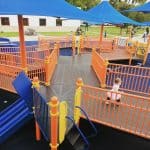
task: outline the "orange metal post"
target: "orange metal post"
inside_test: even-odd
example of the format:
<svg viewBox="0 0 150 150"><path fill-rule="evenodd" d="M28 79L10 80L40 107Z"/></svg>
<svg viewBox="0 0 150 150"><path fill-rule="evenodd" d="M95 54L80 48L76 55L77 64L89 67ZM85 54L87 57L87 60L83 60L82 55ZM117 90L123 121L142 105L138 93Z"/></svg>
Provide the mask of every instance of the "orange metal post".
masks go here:
<svg viewBox="0 0 150 150"><path fill-rule="evenodd" d="M103 37L104 25L101 25L100 28L100 45L102 43Z"/></svg>
<svg viewBox="0 0 150 150"><path fill-rule="evenodd" d="M150 44L150 35L148 35L147 45L149 46Z"/></svg>
<svg viewBox="0 0 150 150"><path fill-rule="evenodd" d="M46 78L45 85L48 86L50 85L50 74L49 76L50 72L49 70L50 68L49 64L50 64L49 58L48 55L45 59L45 66Z"/></svg>
<svg viewBox="0 0 150 150"><path fill-rule="evenodd" d="M57 55L57 59L58 59L60 52L60 42L58 42L56 43Z"/></svg>
<svg viewBox="0 0 150 150"><path fill-rule="evenodd" d="M19 32L20 44L21 58L22 68L23 68L26 73L27 71L27 66L26 51L25 44L24 35L23 20L23 19L22 15L18 15L18 20L19 28Z"/></svg>
<svg viewBox="0 0 150 150"><path fill-rule="evenodd" d="M36 135L36 139L38 142L41 138L41 134L39 126L37 122L35 121ZM32 84L34 88L36 88L38 91L40 87L39 83L39 81L38 77L34 77L33 80Z"/></svg>
<svg viewBox="0 0 150 150"><path fill-rule="evenodd" d="M50 144L51 150L57 150L58 144L58 122L59 124L58 120L59 114L58 108L59 106L59 102L57 98L58 97L53 96L55 97L52 97L50 103L49 101L50 111L51 109L50 114L51 121L50 119L51 133L50 131L51 142Z"/></svg>
<svg viewBox="0 0 150 150"><path fill-rule="evenodd" d="M79 106L80 108L81 104L81 97L82 89L81 89L83 85L83 82L82 78L78 78L76 82L76 89L74 101L74 117L75 123L79 125L79 122L81 114L80 110L75 107L75 106Z"/></svg>
<svg viewBox="0 0 150 150"><path fill-rule="evenodd" d="M131 40L131 34L132 28L129 28L129 40Z"/></svg>
<svg viewBox="0 0 150 150"><path fill-rule="evenodd" d="M72 45L73 55L72 53L73 57L75 55L76 45L76 38L75 34L73 34L72 41Z"/></svg>

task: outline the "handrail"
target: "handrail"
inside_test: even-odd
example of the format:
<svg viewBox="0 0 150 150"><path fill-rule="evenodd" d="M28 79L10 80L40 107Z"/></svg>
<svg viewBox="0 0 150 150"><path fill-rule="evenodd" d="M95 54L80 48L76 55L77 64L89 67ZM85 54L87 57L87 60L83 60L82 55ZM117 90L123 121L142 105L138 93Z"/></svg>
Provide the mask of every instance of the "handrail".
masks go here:
<svg viewBox="0 0 150 150"><path fill-rule="evenodd" d="M87 150L89 146L89 143L87 139L83 133L80 129L75 123L74 119L70 116L66 116L66 119L70 120L78 131L82 138L86 144L87 146Z"/></svg>
<svg viewBox="0 0 150 150"><path fill-rule="evenodd" d="M92 127L95 133L89 136L87 136L88 138L96 136L98 132L96 128L92 122L91 120L90 122L90 120L87 113L79 106L74 106L79 109L80 109L80 110L84 115Z"/></svg>

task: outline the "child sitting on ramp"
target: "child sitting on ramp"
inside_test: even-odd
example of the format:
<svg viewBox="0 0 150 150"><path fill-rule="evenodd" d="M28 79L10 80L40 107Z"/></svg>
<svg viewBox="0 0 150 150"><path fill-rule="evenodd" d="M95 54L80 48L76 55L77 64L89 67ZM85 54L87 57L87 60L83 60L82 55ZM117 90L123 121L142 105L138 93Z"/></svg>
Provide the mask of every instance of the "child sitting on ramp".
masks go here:
<svg viewBox="0 0 150 150"><path fill-rule="evenodd" d="M121 96L121 94L116 92L119 92L119 90L121 83L121 79L120 78L116 78L113 85L112 89L108 92L107 93L107 100L111 100L115 100L116 102L120 102ZM109 104L109 102L107 101L106 104Z"/></svg>

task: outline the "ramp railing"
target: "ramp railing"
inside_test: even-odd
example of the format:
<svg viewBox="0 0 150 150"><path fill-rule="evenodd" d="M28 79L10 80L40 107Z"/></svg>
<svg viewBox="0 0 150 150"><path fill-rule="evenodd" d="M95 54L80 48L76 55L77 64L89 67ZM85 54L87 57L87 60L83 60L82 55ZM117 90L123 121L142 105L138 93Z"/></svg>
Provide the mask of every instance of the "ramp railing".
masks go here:
<svg viewBox="0 0 150 150"><path fill-rule="evenodd" d="M91 121L88 116L87 112L83 111L85 110L79 106L75 106L75 108L79 109L82 113L83 116L84 114L84 116L90 125L92 129L92 133L88 134L90 135L85 134L87 138L93 137L97 135L98 132L95 126Z"/></svg>
<svg viewBox="0 0 150 150"><path fill-rule="evenodd" d="M150 94L150 68L146 67L134 66L120 64L116 64L110 63L102 58L100 54L93 50L92 53L92 67L94 70L99 80L101 85L99 86L104 87L110 88L113 86L115 78L120 78L122 81L121 86L121 90L131 93L145 96L149 96Z"/></svg>
<svg viewBox="0 0 150 150"><path fill-rule="evenodd" d="M81 106L88 114L90 120L115 128L120 130L125 131L131 134L133 134L149 139L150 137L150 128L149 124L150 108L150 98L148 97L142 97L120 92L116 93L105 89L97 88L85 85L82 88L82 93ZM117 93L121 95L120 101L122 101L120 103L115 101L116 100L107 100L107 95L108 91L112 95L117 97ZM109 102L109 104L107 103L105 102ZM81 117L85 118L84 116Z"/></svg>
<svg viewBox="0 0 150 150"><path fill-rule="evenodd" d="M92 67L96 74L100 82L100 86L103 87L107 86L106 85L106 78L107 68L108 62L101 57L98 53L99 52L96 52L93 48L92 55Z"/></svg>
<svg viewBox="0 0 150 150"><path fill-rule="evenodd" d="M121 90L128 92L134 93L137 94L145 95L149 96L150 94L150 68L145 67L133 66L126 65L116 64L109 63L107 69L106 85L110 88L113 85L115 78L120 78L122 81L121 86Z"/></svg>

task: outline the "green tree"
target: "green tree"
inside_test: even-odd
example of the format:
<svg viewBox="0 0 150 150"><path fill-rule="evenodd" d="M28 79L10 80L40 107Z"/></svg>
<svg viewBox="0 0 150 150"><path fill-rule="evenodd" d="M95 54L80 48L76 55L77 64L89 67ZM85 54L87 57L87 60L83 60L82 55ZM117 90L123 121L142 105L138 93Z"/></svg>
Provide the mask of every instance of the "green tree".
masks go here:
<svg viewBox="0 0 150 150"><path fill-rule="evenodd" d="M79 7L84 10L87 10L97 5L101 0L65 0L68 2L77 7Z"/></svg>

